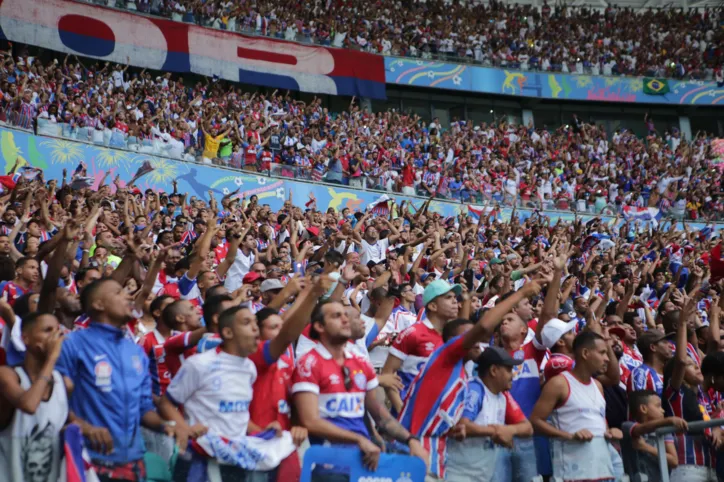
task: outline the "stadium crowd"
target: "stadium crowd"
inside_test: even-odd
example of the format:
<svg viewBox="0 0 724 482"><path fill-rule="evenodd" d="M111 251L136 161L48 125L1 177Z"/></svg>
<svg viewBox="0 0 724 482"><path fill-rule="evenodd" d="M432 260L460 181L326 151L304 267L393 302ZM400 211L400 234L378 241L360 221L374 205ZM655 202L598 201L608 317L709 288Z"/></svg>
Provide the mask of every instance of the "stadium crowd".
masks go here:
<svg viewBox="0 0 724 482"><path fill-rule="evenodd" d="M460 1L401 1L390 3L331 0L303 2L277 1L251 2L181 0L96 0L96 3L124 8L215 28L294 41L310 42L321 45L357 49L379 54L482 63L502 67L599 75L632 75L700 79L714 79L722 68L722 9L690 9L686 12L683 8L643 9L620 8L611 4L606 8L578 7L555 3L538 6L492 1L488 3Z"/></svg>
<svg viewBox="0 0 724 482"><path fill-rule="evenodd" d="M650 116L644 119L647 135L642 138L623 128L610 137L602 127L585 122L574 115L569 125L553 130L544 126L516 125L503 121L475 123L455 117L449 126L442 126L438 118L427 123L416 115L393 111L373 113L360 108L354 97L347 111L331 114L318 97L308 103L293 99L289 92L268 94L243 92L238 86L214 79L185 84L184 79L169 73L157 76L145 71L129 71L126 65L93 63L72 57L56 58L47 51L32 56L25 47L15 45L4 53L0 69L0 121L50 135L168 157L332 183L472 202L486 199L508 205L519 204L541 208L573 209L588 213L622 212L624 207L658 207L663 215L683 219L718 220L724 218L720 181L711 150L712 135L699 131L692 140L683 139L677 128L658 130Z"/></svg>
<svg viewBox="0 0 724 482"><path fill-rule="evenodd" d="M118 178L90 189L84 163L67 179L45 179L41 169L14 166L0 181L6 189L0 197L0 310L3 364L0 371L0 470L14 481L56 481L61 470L63 426L79 427L91 467L102 481L145 481L146 466L173 459L173 481L295 481L300 473L298 446L358 447L365 466L375 469L382 451L408 453L427 462L428 480L529 482L537 474L571 480L660 480L654 429L670 426L678 431L664 442L672 481L715 481L723 440L720 426L700 433L687 430L689 423L721 418L724 360L720 319L724 265L721 234L709 227L698 232L664 223L653 228L619 220L556 222L538 213L503 221L494 213L443 218L430 210L431 198L419 204L391 201L374 211L318 210L314 201L289 198L278 212L237 192L203 201L179 192L140 191L134 184L153 169L145 164L127 184ZM348 481L345 467L317 466L312 479L321 482Z"/></svg>

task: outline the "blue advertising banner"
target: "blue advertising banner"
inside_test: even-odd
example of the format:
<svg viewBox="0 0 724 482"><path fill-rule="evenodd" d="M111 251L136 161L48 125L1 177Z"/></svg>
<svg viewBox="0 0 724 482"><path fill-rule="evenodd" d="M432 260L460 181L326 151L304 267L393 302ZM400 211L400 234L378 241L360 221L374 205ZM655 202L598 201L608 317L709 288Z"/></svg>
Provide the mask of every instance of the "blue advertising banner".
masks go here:
<svg viewBox="0 0 724 482"><path fill-rule="evenodd" d="M7 173L18 160L21 165L30 165L44 170L46 179L61 179L63 170L73 172L81 161L87 164L89 176L94 179L96 189L108 172L108 183L118 174L123 183L129 181L144 161L149 161L154 170L140 179L137 185L141 190L150 189L159 192L173 192L172 182L176 179L179 191L199 199L208 200L211 191L217 199L228 193L240 189L239 195L257 195L260 204L267 204L274 210L280 209L291 194L296 205L303 205L314 195L318 211L325 211L330 208L340 211L345 208L363 211L382 196L382 192L357 190L335 185L297 181L176 160L51 137L37 136L24 131L0 128L0 171ZM429 211L448 217L464 214L475 217L482 209L444 200L436 200L430 203ZM557 220L570 221L575 219L573 212L550 211L544 213L554 224ZM388 193L399 205L404 199L419 208L425 199ZM510 218L512 209L503 207L498 214L499 218L506 220ZM530 217L532 210L518 209L520 219ZM701 229L706 225L699 223L688 223L693 229ZM582 215L585 222L594 216Z"/></svg>
<svg viewBox="0 0 724 482"><path fill-rule="evenodd" d="M669 92L662 95L650 95L644 93L643 77L601 76L530 72L421 60L385 57L386 82L390 84L407 85L483 93L565 100L660 104L724 105L724 87L718 87L716 82L668 79Z"/></svg>

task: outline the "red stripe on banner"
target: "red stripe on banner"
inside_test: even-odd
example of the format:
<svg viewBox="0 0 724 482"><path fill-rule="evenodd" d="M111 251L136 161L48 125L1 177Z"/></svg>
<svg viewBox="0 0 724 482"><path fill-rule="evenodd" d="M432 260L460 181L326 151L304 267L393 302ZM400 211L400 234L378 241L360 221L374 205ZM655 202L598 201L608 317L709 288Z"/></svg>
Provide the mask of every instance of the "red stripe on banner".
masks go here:
<svg viewBox="0 0 724 482"><path fill-rule="evenodd" d="M108 25L101 21L84 16L72 14L68 14L60 18L58 25L59 30L104 40L111 41L115 41L115 36L112 29Z"/></svg>
<svg viewBox="0 0 724 482"><path fill-rule="evenodd" d="M291 55L281 54L265 51L244 48L242 47L237 47L237 53L238 57L251 60L257 60L290 65L297 65L297 58Z"/></svg>

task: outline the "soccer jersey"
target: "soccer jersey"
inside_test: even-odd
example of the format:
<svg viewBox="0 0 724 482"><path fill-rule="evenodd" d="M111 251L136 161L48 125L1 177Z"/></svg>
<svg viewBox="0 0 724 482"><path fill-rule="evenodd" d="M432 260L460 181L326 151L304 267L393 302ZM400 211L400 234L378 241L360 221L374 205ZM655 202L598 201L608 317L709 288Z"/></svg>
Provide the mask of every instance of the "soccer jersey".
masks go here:
<svg viewBox="0 0 724 482"><path fill-rule="evenodd" d="M663 388L663 376L659 374L651 367L644 363L632 370L628 379L627 390L629 392L640 390L651 390L656 392L660 396L662 396Z"/></svg>
<svg viewBox="0 0 724 482"><path fill-rule="evenodd" d="M510 393L522 409L526 417L530 417L534 406L538 400L541 392L540 379L540 372L539 368L546 355L546 349L539 344L534 337L531 341L523 345L516 351L509 353L517 360L523 360L523 364L513 367L513 377L512 386Z"/></svg>
<svg viewBox="0 0 724 482"><path fill-rule="evenodd" d="M430 455L430 465L429 472L443 479L446 459L446 434L461 418L465 403L466 384L465 380L464 359L467 352L463 345L463 336L458 336L437 348L430 356L410 386L399 417L400 423L412 434L420 437L423 445Z"/></svg>
<svg viewBox="0 0 724 482"><path fill-rule="evenodd" d="M10 306L14 306L15 301L30 291L31 290L26 290L12 281L7 281L4 285L0 291L0 296L4 297L7 301Z"/></svg>
<svg viewBox="0 0 724 482"><path fill-rule="evenodd" d="M257 377L257 368L265 368L273 363L269 351L269 342L265 342L263 346L248 358L239 357L223 352L220 347L192 357L184 364L167 389L167 395L175 404L184 406L184 415L190 426L201 422L208 428L210 433L232 439L240 439L246 436L250 414L249 409L253 396L253 385Z"/></svg>
<svg viewBox="0 0 724 482"><path fill-rule="evenodd" d="M376 336L375 341L386 339L388 340L403 331L416 322L416 315L402 306L396 306L393 310L390 316L381 330ZM379 368L383 367L389 352L390 342L384 344L376 347L370 352L370 358L374 368Z"/></svg>
<svg viewBox="0 0 724 482"><path fill-rule="evenodd" d="M398 373L404 387L400 394L403 401L410 385L430 356L437 348L444 344L441 336L428 320L425 319L420 322L414 324L403 331L399 334L390 349L389 354L401 360L402 364Z"/></svg>
<svg viewBox="0 0 724 482"><path fill-rule="evenodd" d="M494 480L497 448L490 437L468 437L461 441L451 439L448 443L447 479L454 481ZM480 426L515 424L525 421L525 417L517 404L507 391L495 394L488 389L479 378L473 378L468 381L463 417Z"/></svg>
<svg viewBox="0 0 724 482"><path fill-rule="evenodd" d="M154 395L159 396L164 394L171 380L171 374L168 370L165 353L163 345L166 340L157 330L153 331L143 336L139 342L149 359L149 368L152 386L152 391ZM175 331L171 333L172 337L180 333Z"/></svg>
<svg viewBox="0 0 724 482"><path fill-rule="evenodd" d="M186 273L178 280L178 286L180 294L182 300L188 300L195 306L202 306L203 302L196 278L192 280L187 277Z"/></svg>
<svg viewBox="0 0 724 482"><path fill-rule="evenodd" d="M299 360L292 376L292 393L310 392L318 395L318 406L320 417L342 429L354 432L363 436L370 437L364 422L366 392L375 389L379 384L374 371L367 361L345 350L344 368L340 366L322 344L318 344ZM321 444L325 441L317 437L310 437L310 444Z"/></svg>
<svg viewBox="0 0 724 482"><path fill-rule="evenodd" d="M276 420L285 431L291 429L290 391L294 365L293 359L289 355L287 350L281 357L265 367L257 367L257 378L253 386L255 395L249 408L252 421L260 427L265 427ZM258 350L262 350L266 342L260 341L258 345Z"/></svg>
<svg viewBox="0 0 724 482"><path fill-rule="evenodd" d="M692 435L685 433L675 433L674 437L679 465L693 465L709 467L714 467L715 459L712 447L705 435ZM676 390L668 385L663 391L664 408L667 416L671 416L684 418L684 394L683 389ZM703 420L711 420L705 408L701 392L698 395L699 407L701 411Z"/></svg>
<svg viewBox="0 0 724 482"><path fill-rule="evenodd" d="M187 331L169 337L162 345L155 348L155 355L161 358L165 359L165 364L169 373L172 378L177 374L185 360L196 353L196 347L190 344L191 332Z"/></svg>

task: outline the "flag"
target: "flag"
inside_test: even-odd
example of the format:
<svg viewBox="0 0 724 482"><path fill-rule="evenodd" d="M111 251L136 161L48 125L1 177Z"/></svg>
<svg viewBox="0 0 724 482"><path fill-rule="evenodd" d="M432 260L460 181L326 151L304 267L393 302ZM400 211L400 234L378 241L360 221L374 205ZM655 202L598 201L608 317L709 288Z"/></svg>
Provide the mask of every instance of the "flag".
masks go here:
<svg viewBox="0 0 724 482"><path fill-rule="evenodd" d="M153 167L148 160L145 160L141 166L138 169L134 177L137 179L148 173L152 172L154 169Z"/></svg>
<svg viewBox="0 0 724 482"><path fill-rule="evenodd" d="M191 442L191 446L202 451L218 462L239 467L247 470L268 471L277 467L284 459L296 450L290 432L285 431L278 437L273 430L266 430L253 436L245 436L238 439L231 439L210 433L206 434Z"/></svg>
<svg viewBox="0 0 724 482"><path fill-rule="evenodd" d="M667 79L659 78L654 78L644 77L643 82L643 93L649 95L662 95L666 94L670 91Z"/></svg>
<svg viewBox="0 0 724 482"><path fill-rule="evenodd" d="M372 213L378 216L389 216L390 210L390 199L388 195L384 194L368 205L368 210Z"/></svg>
<svg viewBox="0 0 724 482"><path fill-rule="evenodd" d="M643 221L651 221L657 224L661 217L661 212L659 208L639 207L625 206L623 209L623 215L626 220L630 221L634 220Z"/></svg>
<svg viewBox="0 0 724 482"><path fill-rule="evenodd" d="M82 438L79 425L71 424L66 427L63 434L64 446L64 455L63 464L66 470L62 470L60 476L60 481L65 482L100 482L90 463L90 458L86 450L83 449Z"/></svg>
<svg viewBox="0 0 724 482"><path fill-rule="evenodd" d="M480 217L484 215L488 217L492 216L497 218L500 214L492 207L486 207L480 206L468 205L468 215L473 218L474 222L479 222Z"/></svg>

